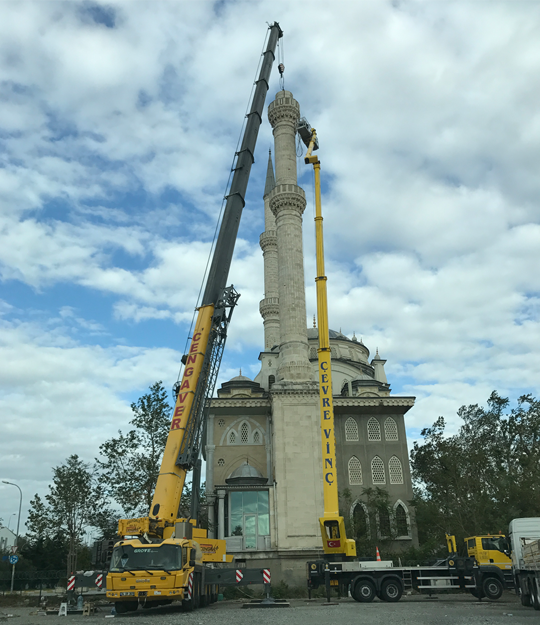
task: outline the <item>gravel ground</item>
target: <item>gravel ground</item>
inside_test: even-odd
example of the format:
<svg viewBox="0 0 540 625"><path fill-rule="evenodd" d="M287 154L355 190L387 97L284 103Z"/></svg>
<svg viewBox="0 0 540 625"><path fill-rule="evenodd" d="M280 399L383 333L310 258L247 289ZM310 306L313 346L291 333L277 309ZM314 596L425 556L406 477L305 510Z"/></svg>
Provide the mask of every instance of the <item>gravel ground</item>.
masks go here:
<svg viewBox="0 0 540 625"><path fill-rule="evenodd" d="M479 601L462 595L440 595L438 599L430 599L424 596L405 597L398 603L386 603L376 600L370 604L360 604L350 599L337 600L334 605L327 605L320 599L310 601L299 599L291 600L290 608L270 609L242 609L242 602L231 601L216 603L209 607L190 613L183 613L180 607L172 606L139 611L126 615L115 615L115 619L120 620L126 625L222 625L305 625L382 625L393 623L408 625L481 625L490 624L537 625L540 620L540 614L531 608L523 608L515 595L506 592L498 602ZM66 617L36 615L35 608L4 608L0 609L0 620L15 625L27 625L78 622L82 625L112 621L109 608L104 607L91 618L73 614Z"/></svg>

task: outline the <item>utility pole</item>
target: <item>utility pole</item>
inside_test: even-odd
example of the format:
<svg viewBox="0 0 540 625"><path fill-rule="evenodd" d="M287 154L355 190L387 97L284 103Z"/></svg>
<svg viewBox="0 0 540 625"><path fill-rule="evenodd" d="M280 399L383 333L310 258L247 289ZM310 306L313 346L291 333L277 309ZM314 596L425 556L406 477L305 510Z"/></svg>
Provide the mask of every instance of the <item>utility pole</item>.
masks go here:
<svg viewBox="0 0 540 625"><path fill-rule="evenodd" d="M3 483L14 486L19 489L20 497L18 516L15 543L15 548L17 548L18 544L20 521L22 502L22 491L20 487L16 484L8 481L2 480L2 484ZM16 559L12 566L11 589L12 594L14 590L14 579L15 575ZM13 555L17 559L16 549Z"/></svg>

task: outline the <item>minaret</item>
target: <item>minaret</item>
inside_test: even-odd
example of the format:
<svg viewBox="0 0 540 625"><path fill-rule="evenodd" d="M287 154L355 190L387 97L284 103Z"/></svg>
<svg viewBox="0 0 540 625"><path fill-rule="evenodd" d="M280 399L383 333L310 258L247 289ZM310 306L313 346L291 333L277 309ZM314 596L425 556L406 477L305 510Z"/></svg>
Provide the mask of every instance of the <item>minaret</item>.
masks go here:
<svg viewBox="0 0 540 625"><path fill-rule="evenodd" d="M277 382L302 382L314 380L308 355L302 233L302 215L306 206L305 193L297 184L296 151L295 141L297 124L300 114L299 104L293 97L291 92L283 90L278 93L275 100L269 105L268 114L274 136L276 177L275 186L269 194L269 206L275 217L278 261L278 293L279 301L280 359L277 372Z"/></svg>
<svg viewBox="0 0 540 625"><path fill-rule="evenodd" d="M377 348L375 357L372 359L371 364L374 368L374 379L383 384L388 384L384 368L384 366L387 361L380 358L379 353Z"/></svg>
<svg viewBox="0 0 540 625"><path fill-rule="evenodd" d="M269 351L280 344L279 302L278 291L278 253L275 217L270 209L269 200L269 195L275 186L274 172L270 152L269 156L264 196L265 231L260 235L260 246L263 252L264 264L264 284L265 296L259 306L260 313L264 321L264 351Z"/></svg>

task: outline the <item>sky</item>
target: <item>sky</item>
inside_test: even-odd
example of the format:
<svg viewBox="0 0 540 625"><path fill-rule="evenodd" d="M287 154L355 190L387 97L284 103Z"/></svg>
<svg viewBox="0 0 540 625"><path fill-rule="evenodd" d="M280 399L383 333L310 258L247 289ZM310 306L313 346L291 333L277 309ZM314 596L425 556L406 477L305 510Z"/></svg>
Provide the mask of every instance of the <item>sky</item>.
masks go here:
<svg viewBox="0 0 540 625"><path fill-rule="evenodd" d="M232 1L1 1L0 8L0 479L17 483L23 491L22 531L31 497L46 494L53 469L74 453L92 463L102 442L130 426L131 404L159 379L170 390L177 377L232 162L269 23L279 22L285 34L279 45L285 68L284 81L319 136L330 326L380 352L394 394L414 395L418 400L406 417L410 444L442 414L451 434L460 426L456 413L461 404L484 404L493 389L513 400L525 393L536 395L540 376L539 302L540 197L540 4L532 2L460 2L377 0L348 2ZM264 336L257 304L264 297L262 254L257 240L264 228L262 195L272 136L265 109L281 86L274 66L229 280L242 295L232 321L218 384L239 373L255 378ZM298 158L299 182L308 197L303 228L308 326L316 310L312 171ZM17 488L0 483L0 516L13 530L19 501Z"/></svg>

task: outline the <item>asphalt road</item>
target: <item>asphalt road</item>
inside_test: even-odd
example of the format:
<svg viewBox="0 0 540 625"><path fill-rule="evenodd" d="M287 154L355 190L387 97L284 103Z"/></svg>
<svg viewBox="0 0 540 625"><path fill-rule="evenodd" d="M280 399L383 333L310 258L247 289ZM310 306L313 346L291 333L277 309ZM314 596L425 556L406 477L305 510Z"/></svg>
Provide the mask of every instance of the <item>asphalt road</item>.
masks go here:
<svg viewBox="0 0 540 625"><path fill-rule="evenodd" d="M65 617L36 615L35 608L0 608L0 621L21 625L47 624L77 622L82 625L118 621L135 625L254 625L389 625L394 623L406 625L535 625L540 624L540 613L531 608L523 608L515 595L506 591L498 602L478 601L471 597L462 595L440 595L438 599L430 599L424 596L403 597L398 603L385 603L377 600L369 604L360 604L349 598L327 605L320 599L309 601L300 599L292 600L289 608L269 609L242 609L242 602L230 601L217 603L192 613L183 613L180 607L170 606L110 617L110 608L104 608L91 617L72 615Z"/></svg>

